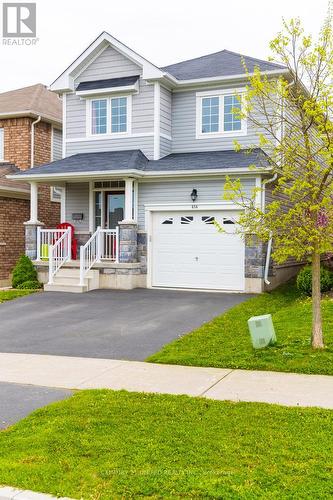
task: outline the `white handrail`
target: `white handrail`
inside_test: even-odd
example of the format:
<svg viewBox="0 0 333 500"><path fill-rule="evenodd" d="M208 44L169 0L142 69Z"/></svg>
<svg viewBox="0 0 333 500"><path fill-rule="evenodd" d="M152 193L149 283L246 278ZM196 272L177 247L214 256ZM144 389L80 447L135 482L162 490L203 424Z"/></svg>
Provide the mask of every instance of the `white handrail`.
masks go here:
<svg viewBox="0 0 333 500"><path fill-rule="evenodd" d="M84 281L85 277L88 272L92 267L99 259L99 255L100 251L98 247L99 247L99 236L101 229L99 226L97 229L89 239L86 244L80 247L80 285L84 285Z"/></svg>
<svg viewBox="0 0 333 500"><path fill-rule="evenodd" d="M87 274L94 264L102 260L109 260L118 262L119 234L119 229L101 229L99 226L97 229L86 243L86 244L80 247L80 285L85 285L84 281Z"/></svg>
<svg viewBox="0 0 333 500"><path fill-rule="evenodd" d="M37 260L49 260L49 247L55 243L66 231L66 229L43 229L39 227L37 229Z"/></svg>
<svg viewBox="0 0 333 500"><path fill-rule="evenodd" d="M54 244L49 246L48 248L49 256L48 254L49 262L49 284L52 284L54 281L54 277L64 263L71 259L71 228L62 231L63 233L61 237L56 240Z"/></svg>

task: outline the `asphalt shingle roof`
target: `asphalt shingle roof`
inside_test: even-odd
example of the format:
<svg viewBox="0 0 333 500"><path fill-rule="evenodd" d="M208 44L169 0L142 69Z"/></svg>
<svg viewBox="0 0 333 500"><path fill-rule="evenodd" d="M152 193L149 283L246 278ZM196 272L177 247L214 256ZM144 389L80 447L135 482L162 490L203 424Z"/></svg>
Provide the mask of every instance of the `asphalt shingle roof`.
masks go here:
<svg viewBox="0 0 333 500"><path fill-rule="evenodd" d="M56 94L48 90L44 84L37 84L31 86L2 93L0 93L0 114L7 115L23 114L23 113L39 115L59 123L62 123L62 101Z"/></svg>
<svg viewBox="0 0 333 500"><path fill-rule="evenodd" d="M183 80L236 75L245 74L243 63L243 59L249 72L253 72L255 67L259 67L261 71L268 71L272 70L285 69L285 66L236 53L225 49L221 51L163 67L161 69L169 73L179 80Z"/></svg>
<svg viewBox="0 0 333 500"><path fill-rule="evenodd" d="M27 174L32 175L79 173L96 172L100 171L135 170L150 172L166 171L173 172L184 170L195 170L202 171L210 169L233 168L246 168L253 164L264 166L268 166L268 158L261 149L256 149L251 151L245 151L237 152L233 150L204 152L182 153L174 153L158 160L148 160L141 150L113 151L109 152L83 153L77 154L48 164L33 168L27 172L20 172L19 175Z"/></svg>
<svg viewBox="0 0 333 500"><path fill-rule="evenodd" d="M20 173L21 172L19 168L15 165L11 163L4 163L0 162L0 192L2 187L8 188L12 188L14 192L16 188L17 189L24 189L28 191L30 190L30 185L27 183L14 181L6 178L7 175Z"/></svg>

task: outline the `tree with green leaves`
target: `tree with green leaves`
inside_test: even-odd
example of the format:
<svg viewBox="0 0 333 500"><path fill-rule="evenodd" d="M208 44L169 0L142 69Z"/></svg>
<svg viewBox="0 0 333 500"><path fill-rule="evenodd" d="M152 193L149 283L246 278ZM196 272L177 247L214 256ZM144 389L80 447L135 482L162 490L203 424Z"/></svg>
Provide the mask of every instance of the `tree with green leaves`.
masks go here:
<svg viewBox="0 0 333 500"><path fill-rule="evenodd" d="M271 43L272 61L283 65L287 69L277 78L261 73L258 67L251 75L247 70L248 82L246 91L242 97L242 110L234 108L234 113L246 117L248 124L256 130L259 146L269 155L270 162L273 198L263 209L256 202L258 192L265 187L256 188L250 197L244 193L239 180L229 179L225 185L224 198L233 201L243 208L239 223L241 228L267 242L273 237L272 258L279 264L291 258L301 261L310 259L312 263L312 348L319 349L324 347L322 328L320 280L320 264L322 255L333 250L333 40L331 18L327 17L316 40L306 34L299 19L283 22L283 29ZM252 167L258 172L262 171L263 166L259 164ZM235 143L236 150L241 146Z"/></svg>

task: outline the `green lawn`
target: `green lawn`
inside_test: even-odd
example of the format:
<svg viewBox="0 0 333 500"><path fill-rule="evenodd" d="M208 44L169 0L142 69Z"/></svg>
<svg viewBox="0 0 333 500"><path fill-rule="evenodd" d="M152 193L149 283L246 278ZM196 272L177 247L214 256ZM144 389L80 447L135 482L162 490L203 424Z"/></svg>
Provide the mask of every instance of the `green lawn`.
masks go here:
<svg viewBox="0 0 333 500"><path fill-rule="evenodd" d="M11 289L9 290L0 290L0 303L11 300L37 292L37 290L27 290Z"/></svg>
<svg viewBox="0 0 333 500"><path fill-rule="evenodd" d="M324 321L324 331L327 348L323 351L315 351L310 348L311 325L311 299L300 296L292 284L286 284L273 292L259 295L243 303L238 305L192 332L163 347L161 351L149 357L147 361L163 363L202 366L309 373L333 375L333 301L327 297L322 300L322 309ZM256 351L252 348L247 325L247 321L249 317L272 312L278 342L276 346Z"/></svg>
<svg viewBox="0 0 333 500"><path fill-rule="evenodd" d="M287 499L325 499L333 497L333 412L326 410L279 407L274 405L221 402L183 396L151 395L103 390L79 392L69 399L49 406L36 412L10 429L0 433L0 484L83 499L160 498Z"/></svg>

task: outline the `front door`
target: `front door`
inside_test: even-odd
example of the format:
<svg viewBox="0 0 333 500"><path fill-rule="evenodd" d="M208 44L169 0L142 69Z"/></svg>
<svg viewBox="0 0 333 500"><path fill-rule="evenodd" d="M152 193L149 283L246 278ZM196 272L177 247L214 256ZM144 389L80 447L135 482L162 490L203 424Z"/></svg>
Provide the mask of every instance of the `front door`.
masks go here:
<svg viewBox="0 0 333 500"><path fill-rule="evenodd" d="M124 192L118 191L99 191L95 193L95 229L100 226L103 229L115 229L117 226L119 221L122 221L124 218L125 196Z"/></svg>
<svg viewBox="0 0 333 500"><path fill-rule="evenodd" d="M124 219L125 194L120 192L106 192L106 211L105 216L106 214L105 227L107 229L115 229L118 224L118 222Z"/></svg>

